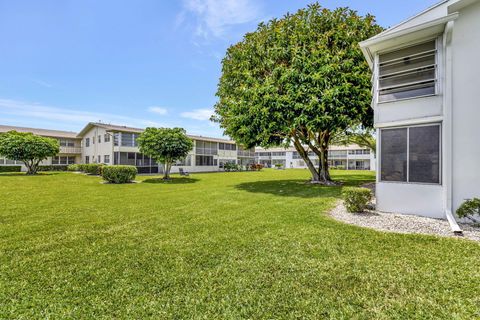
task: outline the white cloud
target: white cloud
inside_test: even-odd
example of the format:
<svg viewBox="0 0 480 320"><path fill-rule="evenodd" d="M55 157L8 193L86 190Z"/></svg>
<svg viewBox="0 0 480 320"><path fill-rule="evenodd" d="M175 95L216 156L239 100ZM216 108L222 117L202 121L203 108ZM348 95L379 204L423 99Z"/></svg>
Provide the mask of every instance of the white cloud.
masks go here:
<svg viewBox="0 0 480 320"><path fill-rule="evenodd" d="M83 111L80 111L49 106L41 104L8 99L0 99L0 114L5 114L23 117L22 120L29 121L32 119L39 119L73 124L84 126L87 122L102 121L108 123L112 123L136 127L143 127L152 123L150 120L140 119L124 116L112 114Z"/></svg>
<svg viewBox="0 0 480 320"><path fill-rule="evenodd" d="M154 113L161 115L163 115L167 114L168 110L165 108L161 107L157 107L153 106L155 107L150 107L149 106L148 111Z"/></svg>
<svg viewBox="0 0 480 320"><path fill-rule="evenodd" d="M54 87L52 86L54 85L50 83L42 80L36 79L32 79L30 80L37 84L43 87L50 88Z"/></svg>
<svg viewBox="0 0 480 320"><path fill-rule="evenodd" d="M181 24L186 22L185 11L196 15L196 35L207 38L211 35L218 37L223 36L229 27L235 25L242 24L258 20L260 13L260 8L256 2L252 0L183 0L184 11L179 14L177 18L176 25Z"/></svg>
<svg viewBox="0 0 480 320"><path fill-rule="evenodd" d="M181 113L181 117L185 118L189 118L191 119L205 121L205 120L209 120L210 118L213 114L213 110L211 109L195 109L195 110L187 112L183 112Z"/></svg>

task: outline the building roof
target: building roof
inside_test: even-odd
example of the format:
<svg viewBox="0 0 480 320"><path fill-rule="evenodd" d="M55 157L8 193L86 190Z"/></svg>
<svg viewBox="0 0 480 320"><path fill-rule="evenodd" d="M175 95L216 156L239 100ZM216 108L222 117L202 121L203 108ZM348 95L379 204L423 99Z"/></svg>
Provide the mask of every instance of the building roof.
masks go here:
<svg viewBox="0 0 480 320"><path fill-rule="evenodd" d="M434 5L406 20L360 43L360 46L370 66L373 66L373 62L375 53L380 51L414 42L432 36L440 34L444 31L445 25L458 17L458 11L466 6L474 3L480 0L443 0Z"/></svg>
<svg viewBox="0 0 480 320"><path fill-rule="evenodd" d="M3 125L0 125L0 132L16 131L19 132L29 132L37 135L49 137L60 138L67 138L76 139L77 137L77 133L69 131L64 131L44 129L34 128L23 127Z"/></svg>
<svg viewBox="0 0 480 320"><path fill-rule="evenodd" d="M78 133L78 137L82 137L90 130L94 127L100 127L106 129L107 131L118 132L142 133L145 129L131 127L112 124L108 124L96 122L90 122ZM200 140L213 142L228 143L235 143L233 140L217 138L207 137L196 135L186 135L195 140Z"/></svg>

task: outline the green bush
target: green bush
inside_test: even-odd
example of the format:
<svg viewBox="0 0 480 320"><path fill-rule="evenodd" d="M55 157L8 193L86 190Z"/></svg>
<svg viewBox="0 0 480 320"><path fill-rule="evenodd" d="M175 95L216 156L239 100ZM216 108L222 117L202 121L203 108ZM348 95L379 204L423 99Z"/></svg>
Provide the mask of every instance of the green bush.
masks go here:
<svg viewBox="0 0 480 320"><path fill-rule="evenodd" d="M76 172L77 171L81 171L80 169L80 165L76 164L70 164L72 165L68 165L67 169L68 171L72 171Z"/></svg>
<svg viewBox="0 0 480 320"><path fill-rule="evenodd" d="M108 182L118 184L124 183L128 183L134 180L137 174L137 169L135 166L123 165L115 165L111 166L107 166L103 167L102 174L103 179Z"/></svg>
<svg viewBox="0 0 480 320"><path fill-rule="evenodd" d="M3 172L21 172L21 166L0 166L0 173Z"/></svg>
<svg viewBox="0 0 480 320"><path fill-rule="evenodd" d="M93 163L91 164L85 164L82 171L88 174L93 175L102 175L102 168L105 166L102 164Z"/></svg>
<svg viewBox="0 0 480 320"><path fill-rule="evenodd" d="M480 222L476 219L472 217L480 214L480 199L478 198L474 198L472 199L466 200L456 211L457 215L461 218L467 218L475 222Z"/></svg>
<svg viewBox="0 0 480 320"><path fill-rule="evenodd" d="M342 194L344 201L345 206L348 212L353 213L360 213L364 211L369 202L372 198L372 194L370 190L366 188L347 187L342 189Z"/></svg>
<svg viewBox="0 0 480 320"><path fill-rule="evenodd" d="M233 171L237 171L239 170L239 166L237 164L228 162L224 164L224 170L228 172Z"/></svg>
<svg viewBox="0 0 480 320"><path fill-rule="evenodd" d="M42 165L38 166L38 171L67 171L68 167L67 165Z"/></svg>

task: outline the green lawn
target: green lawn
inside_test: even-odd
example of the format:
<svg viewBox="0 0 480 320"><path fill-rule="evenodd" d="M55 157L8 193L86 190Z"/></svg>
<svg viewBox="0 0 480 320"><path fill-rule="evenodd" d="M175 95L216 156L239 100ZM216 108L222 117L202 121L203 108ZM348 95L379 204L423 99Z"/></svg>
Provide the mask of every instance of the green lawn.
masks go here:
<svg viewBox="0 0 480 320"><path fill-rule="evenodd" d="M305 184L308 174L305 170L265 171L259 172L197 174L165 184L151 177L138 177L143 183L123 185L99 184L101 178L67 173L52 173L33 177L13 174L0 174L0 318L98 318L251 319L321 318L348 319L471 319L480 317L480 246L475 242L426 236L383 233L335 222L326 214L339 197L341 187L324 187ZM349 186L373 180L372 173L337 171L332 175Z"/></svg>

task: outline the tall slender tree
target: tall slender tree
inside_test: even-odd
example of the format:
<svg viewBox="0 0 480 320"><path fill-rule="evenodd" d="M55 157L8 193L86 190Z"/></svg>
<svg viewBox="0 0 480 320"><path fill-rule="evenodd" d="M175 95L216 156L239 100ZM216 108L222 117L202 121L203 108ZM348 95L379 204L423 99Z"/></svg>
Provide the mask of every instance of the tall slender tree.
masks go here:
<svg viewBox="0 0 480 320"><path fill-rule="evenodd" d="M371 15L361 16L355 11L345 8L328 10L315 3L297 12L259 25L256 31L245 35L242 41L229 48L222 62L222 72L217 91L218 100L212 120L218 122L226 134L248 147L258 145L268 147L293 144L311 172L312 182L329 184L331 180L328 168L328 150L333 133L360 124L366 127L372 126L370 70L357 43L382 31ZM309 156L310 151L318 157L318 164L314 163Z"/></svg>

